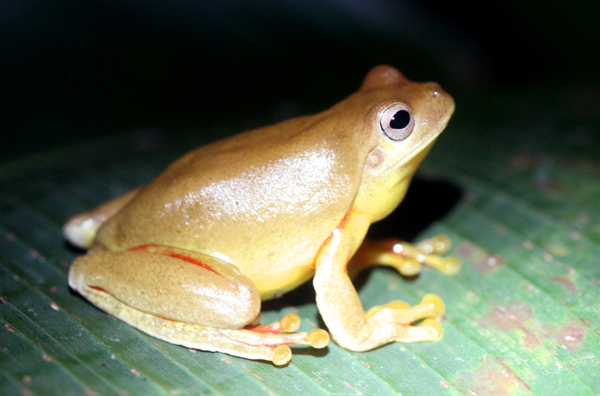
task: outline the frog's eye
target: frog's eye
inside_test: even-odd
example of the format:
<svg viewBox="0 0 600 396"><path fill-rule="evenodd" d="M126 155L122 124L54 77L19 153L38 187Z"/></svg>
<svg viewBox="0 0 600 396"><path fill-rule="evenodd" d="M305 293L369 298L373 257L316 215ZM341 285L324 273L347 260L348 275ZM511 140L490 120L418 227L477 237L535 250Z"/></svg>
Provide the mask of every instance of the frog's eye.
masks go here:
<svg viewBox="0 0 600 396"><path fill-rule="evenodd" d="M383 111L380 116L380 125L383 132L390 140L399 141L405 139L412 133L414 126L414 118L409 108L403 104L398 103L390 106Z"/></svg>

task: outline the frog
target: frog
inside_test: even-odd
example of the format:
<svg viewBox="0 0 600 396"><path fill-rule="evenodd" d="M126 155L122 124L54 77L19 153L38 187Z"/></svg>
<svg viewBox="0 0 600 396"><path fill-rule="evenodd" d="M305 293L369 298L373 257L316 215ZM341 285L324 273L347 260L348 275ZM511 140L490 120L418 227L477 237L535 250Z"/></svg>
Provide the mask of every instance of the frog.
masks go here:
<svg viewBox="0 0 600 396"><path fill-rule="evenodd" d="M181 156L149 183L125 193L89 211L76 215L65 224L63 231L67 241L88 251L74 260L67 275L70 287L102 310L149 335L184 347L286 365L292 357L291 345L309 345L314 348L325 348L331 339L342 348L362 353L392 342L438 341L442 336L445 305L439 296L427 293L415 307L399 300L365 311L352 281L362 270L377 265L394 266L402 275L415 276L425 264L449 275L457 274L461 266L459 259L443 256L450 250L450 238L441 235L412 245L397 238L381 241L364 240L370 225L391 213L402 202L414 173L450 120L456 104L437 82L412 82L393 66L381 65L370 70L357 91L323 112L294 118L209 143ZM301 318L293 312L272 323L262 324L261 302L281 296L313 278L316 306L328 331L318 328L308 332L298 332Z"/></svg>

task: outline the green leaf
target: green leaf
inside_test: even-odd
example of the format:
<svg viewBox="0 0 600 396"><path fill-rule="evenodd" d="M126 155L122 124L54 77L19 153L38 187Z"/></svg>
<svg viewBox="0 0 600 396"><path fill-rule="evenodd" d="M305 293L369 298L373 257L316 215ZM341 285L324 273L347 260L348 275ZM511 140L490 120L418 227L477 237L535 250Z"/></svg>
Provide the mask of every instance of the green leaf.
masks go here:
<svg viewBox="0 0 600 396"><path fill-rule="evenodd" d="M465 104L472 112L456 118L432 150L397 217L392 216L387 234L406 235L405 226L421 238L446 232L455 244L452 253L462 259L465 269L454 278L426 268L416 279L407 280L388 268L376 268L356 281L365 308L400 299L415 305L426 292L441 295L447 307L444 338L438 343L391 344L367 353L348 352L331 343L324 351L294 346L292 362L284 368L216 353L193 351L152 338L98 310L68 288L66 277L70 263L80 254L65 244L60 230L67 218L147 181L188 148L217 136L195 138L162 135L160 143L140 150L138 133L26 159L0 167L0 395L67 395L261 395L357 395L528 395L600 395L600 206L600 144L596 119L560 118L557 104L535 97L507 96ZM265 321L276 320L286 313L297 312L302 319L302 331L322 327L309 284L283 298L264 305ZM523 107L538 109L518 114ZM444 215L437 215L439 207L446 207Z"/></svg>

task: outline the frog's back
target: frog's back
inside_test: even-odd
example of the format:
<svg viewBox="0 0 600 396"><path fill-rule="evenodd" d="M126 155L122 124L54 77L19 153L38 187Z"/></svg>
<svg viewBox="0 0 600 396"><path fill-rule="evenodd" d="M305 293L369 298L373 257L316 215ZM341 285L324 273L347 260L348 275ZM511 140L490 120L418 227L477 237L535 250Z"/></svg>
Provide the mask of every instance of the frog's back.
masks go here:
<svg viewBox="0 0 600 396"><path fill-rule="evenodd" d="M227 258L251 278L253 272L264 274L264 266L284 271L303 265L310 265L322 243L339 223L351 206L359 185L366 150L348 150L349 145L362 143L349 141L349 133L345 131L323 133L313 126L327 118L326 112L315 116L301 118L249 132L202 147L189 153L174 163L148 185L126 206L100 229L95 242L98 247L111 250L122 250L145 244L155 244L182 248ZM350 140L359 140L360 136L351 136Z"/></svg>

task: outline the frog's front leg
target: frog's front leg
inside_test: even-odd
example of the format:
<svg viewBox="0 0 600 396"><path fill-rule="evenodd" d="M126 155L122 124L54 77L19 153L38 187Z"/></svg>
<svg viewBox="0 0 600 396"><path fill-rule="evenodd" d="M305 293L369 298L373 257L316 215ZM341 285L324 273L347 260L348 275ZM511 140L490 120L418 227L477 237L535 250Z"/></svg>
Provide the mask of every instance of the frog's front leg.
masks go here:
<svg viewBox="0 0 600 396"><path fill-rule="evenodd" d="M431 340L439 340L443 334L443 326L435 319L444 315L444 305L440 298L434 295L426 295L419 305L412 307L399 300L383 306L376 307L365 313L357 293L347 272L347 264L356 244L365 234L370 222L369 215L351 212L347 220L334 230L323 246L315 262L316 270L314 281L317 303L320 312L335 342L344 348L355 351L367 351L393 341L407 342ZM412 327L411 323L424 319L420 325Z"/></svg>
<svg viewBox="0 0 600 396"><path fill-rule="evenodd" d="M69 219L63 228L63 234L69 242L78 247L86 249L91 248L93 244L95 236L98 230L104 223L118 212L136 196L141 188L136 188L116 197L101 205L89 211L81 213Z"/></svg>
<svg viewBox="0 0 600 396"><path fill-rule="evenodd" d="M125 251L99 251L78 258L73 264L69 273L69 284L94 304L129 324L151 335L172 343L207 351L217 351L251 359L269 360L278 365L287 363L291 357L291 351L288 345L307 344L319 348L326 346L330 337L324 330L286 334L299 328L299 319L295 314L286 315L281 321L268 325L259 326L261 301L259 293L254 284L233 265L213 257L186 250L154 245L145 245Z"/></svg>
<svg viewBox="0 0 600 396"><path fill-rule="evenodd" d="M450 239L445 235L438 235L432 238L421 241L414 245L395 238L377 241L365 240L351 260L348 266L348 271L352 279L364 269L377 265L384 265L396 268L402 275L411 276L418 274L421 270L423 264L434 268L447 275L454 275L461 271L461 263L457 258L440 256L450 251L451 243Z"/></svg>

